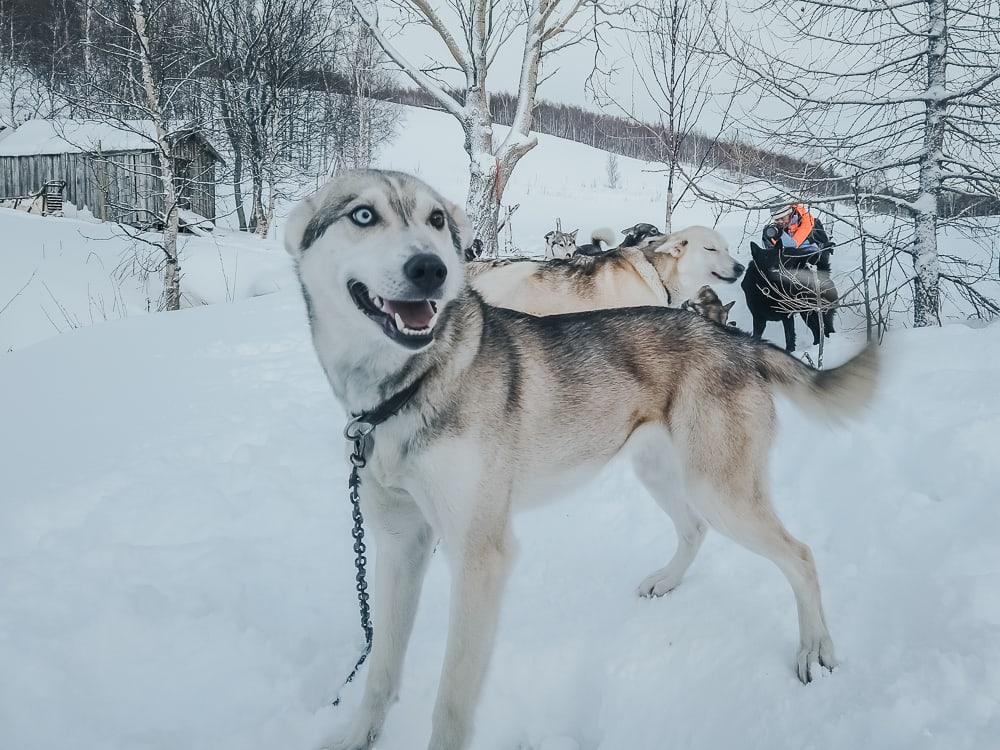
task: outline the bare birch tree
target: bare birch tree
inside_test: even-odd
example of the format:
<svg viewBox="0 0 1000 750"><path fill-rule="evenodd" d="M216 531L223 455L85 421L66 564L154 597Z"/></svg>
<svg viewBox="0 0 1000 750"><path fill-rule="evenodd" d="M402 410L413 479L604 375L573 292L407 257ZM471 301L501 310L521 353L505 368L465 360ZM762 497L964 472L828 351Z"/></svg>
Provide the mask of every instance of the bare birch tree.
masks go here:
<svg viewBox="0 0 1000 750"><path fill-rule="evenodd" d="M767 94L784 105L786 114L768 119L756 134L769 145L809 157L816 168L809 174L773 175L799 194L828 201L865 200L866 206L897 212L909 218L911 231L904 251L912 257L913 323L921 327L939 322L942 278L954 284L964 294L977 294L967 279L943 271L937 233L942 226L959 222L983 205L1000 206L1000 57L996 53L1000 32L1000 4L994 0L865 0L853 4L832 0L768 0L752 8L762 24L762 33L755 39L748 33L730 51Z"/></svg>
<svg viewBox="0 0 1000 750"><path fill-rule="evenodd" d="M152 173L138 176L150 177L157 186L153 204L159 206L154 215L145 217L141 223L160 232L159 239L152 241L142 234L136 234L135 239L155 247L160 258L156 266L163 274L162 310L178 310L181 302L181 273L178 244L180 197L182 186L175 168L174 142L180 134L191 129L191 123L181 123L170 118L176 99L201 68L191 50L189 29L183 27L185 6L151 2L147 0L90 0L87 7L91 19L88 57L92 66L92 76L77 82L68 95L74 110L88 119L103 121L148 143L154 150L156 158Z"/></svg>
<svg viewBox="0 0 1000 750"><path fill-rule="evenodd" d="M716 144L736 125L730 112L743 83L739 68L728 64L725 55L718 50L716 40L725 36L729 21L724 2L720 0L647 0L626 7L615 27L621 32L631 64L623 70L594 77L594 86L600 101L621 113L637 130L636 136L653 140L654 160L662 164L667 183L664 201L664 232L672 231L674 210L689 188L685 187L678 196L676 187L682 176L690 183L696 182L716 169L718 165L712 157ZM629 100L614 92L621 87L621 72L637 81L638 97L634 92Z"/></svg>
<svg viewBox="0 0 1000 750"><path fill-rule="evenodd" d="M323 138L323 123L309 119L314 132L307 134L299 121L316 110L311 105L315 77L328 68L341 28L330 0L257 0L251 4L241 0L197 0L203 43L213 60L212 70L221 117L233 156L233 184L240 226L266 237L272 224L275 204L281 192L280 182L296 173L292 156L301 138ZM251 208L249 220L243 211L243 168L249 170L251 182Z"/></svg>
<svg viewBox="0 0 1000 750"><path fill-rule="evenodd" d="M433 31L444 45L444 58L423 68L404 56L393 44L374 10L363 0L351 1L386 53L415 84L432 96L437 104L461 123L469 162L469 184L466 208L486 256L496 255L500 205L506 185L518 161L538 143L530 131L544 58L584 37L584 30L570 26L585 5L595 5L597 0L526 0L522 4L513 0L451 0L443 11L426 0L388 0L389 7ZM509 132L501 142L494 138L488 73L499 52L519 32L524 32L516 109ZM461 82L456 91L449 90L437 74L456 73Z"/></svg>

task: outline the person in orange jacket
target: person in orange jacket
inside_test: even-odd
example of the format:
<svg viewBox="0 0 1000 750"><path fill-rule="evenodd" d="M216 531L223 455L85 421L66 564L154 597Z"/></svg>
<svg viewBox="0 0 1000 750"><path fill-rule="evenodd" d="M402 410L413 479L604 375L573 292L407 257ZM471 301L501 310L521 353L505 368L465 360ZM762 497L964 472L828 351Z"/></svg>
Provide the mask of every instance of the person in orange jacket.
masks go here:
<svg viewBox="0 0 1000 750"><path fill-rule="evenodd" d="M764 247L778 252L782 263L789 266L799 267L807 263L815 265L818 269L826 272L830 272L830 255L836 245L830 239L819 218L814 216L801 204L779 204L771 209L771 223L764 227L762 234Z"/></svg>

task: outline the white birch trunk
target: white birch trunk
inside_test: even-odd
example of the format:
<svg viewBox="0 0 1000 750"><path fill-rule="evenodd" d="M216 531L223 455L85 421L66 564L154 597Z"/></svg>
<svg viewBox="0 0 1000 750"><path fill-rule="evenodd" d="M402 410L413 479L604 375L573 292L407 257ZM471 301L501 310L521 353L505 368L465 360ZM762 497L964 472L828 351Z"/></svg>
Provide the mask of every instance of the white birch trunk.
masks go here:
<svg viewBox="0 0 1000 750"><path fill-rule="evenodd" d="M92 60L91 35L93 8L93 0L85 0L84 9L84 73L88 81L93 69Z"/></svg>
<svg viewBox="0 0 1000 750"><path fill-rule="evenodd" d="M159 96L152 72L152 63L150 57L150 42L148 37L146 15L141 0L132 0L132 15L138 43L138 53L146 104L155 126L161 182L164 196L165 226L163 233L162 248L165 257L164 268L164 287L162 305L165 310L178 310L180 306L180 269L177 245L179 222L177 200L173 170L172 150L168 140L165 119L159 100Z"/></svg>
<svg viewBox="0 0 1000 750"><path fill-rule="evenodd" d="M919 189L915 202L914 228L915 232L913 261L915 274L914 287L914 325L920 327L939 323L940 302L939 289L940 267L937 244L938 198L941 192L943 171L942 164L947 103L941 99L946 91L947 77L947 0L927 0L929 22L927 38L927 74L928 98L925 103L923 148L919 166Z"/></svg>
<svg viewBox="0 0 1000 750"><path fill-rule="evenodd" d="M668 234L672 232L672 219L674 203L674 193L675 171L673 163L669 168L668 173L668 183L665 202L665 216L663 233Z"/></svg>
<svg viewBox="0 0 1000 750"><path fill-rule="evenodd" d="M584 0L570 0L562 16L555 15L560 0L528 0L517 105L513 121L507 136L499 146L494 146L491 114L486 77L496 51L497 33L492 22L494 7L489 0L472 0L468 9L467 26L463 27L462 43L453 35L440 15L426 0L408 0L407 4L412 6L445 43L454 64L465 73L466 87L464 104L442 89L437 82L405 58L380 29L376 18L360 0L352 0L354 7L380 46L410 79L433 97L462 124L465 137L465 148L470 160L469 188L466 207L476 237L482 242L485 257L496 256L500 206L507 181L520 158L536 145L537 140L530 135L544 45L566 32L567 25L583 5Z"/></svg>

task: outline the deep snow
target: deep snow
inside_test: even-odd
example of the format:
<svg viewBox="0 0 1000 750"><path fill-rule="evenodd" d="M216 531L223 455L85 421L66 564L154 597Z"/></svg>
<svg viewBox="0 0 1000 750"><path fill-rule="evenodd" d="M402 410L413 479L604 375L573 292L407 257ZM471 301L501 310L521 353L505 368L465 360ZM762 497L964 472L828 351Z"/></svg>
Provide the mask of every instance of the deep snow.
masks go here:
<svg viewBox="0 0 1000 750"><path fill-rule="evenodd" d="M0 321L0 750L231 750L308 748L351 717L361 686L348 687L340 710L328 706L360 649L341 428L344 420L316 363L290 265L279 243L230 234L188 239L181 260L189 309L170 314L142 315L159 291L158 281L117 283L113 273L130 244L109 226L70 219L45 219L0 209L0 307L30 279ZM829 622L842 664L836 673L804 688L793 675L797 630L792 594L777 568L712 534L682 587L661 600L639 600L633 590L674 549L670 523L622 465L614 465L573 495L515 520L521 552L508 589L494 663L481 702L474 750L658 750L662 748L986 748L1000 735L1000 494L996 439L1000 424L1000 325L891 332L885 347L886 373L876 404L862 422L838 431L808 422L784 402L772 469L775 502L785 522L816 554ZM515 243L534 253L558 216L566 229L660 221L659 178L633 160L621 159L622 187L604 188L604 153L543 135L510 182ZM398 704L391 713L379 750L412 750L425 744L444 645L448 579L443 548L432 561ZM465 164L456 125L442 114L412 110L381 165L415 171L458 202L465 190ZM718 223L743 261L759 220L732 212ZM715 223L711 210L698 204L681 209L677 224ZM842 359L861 344L842 334L831 340L829 360ZM737 286L719 293L740 300L732 319L748 324ZM836 270L852 267L852 249L833 256Z"/></svg>
<svg viewBox="0 0 1000 750"><path fill-rule="evenodd" d="M293 291L253 300L118 321L74 332L6 356L0 369L0 471L4 495L0 508L0 748L189 749L308 748L354 710L361 687L348 688L342 709L328 707L359 647L341 427L343 422L311 350L303 309ZM633 588L673 550L670 524L622 465L614 465L581 492L516 519L521 552L509 586L494 661L479 711L475 750L719 748L985 748L1000 733L1000 517L995 435L1000 424L1000 327L957 326L892 334L886 348L886 375L877 403L861 424L838 431L808 423L784 403L772 472L777 507L791 530L811 545L817 558L830 625L843 665L832 675L804 688L793 675L797 633L792 595L777 568L713 534L681 587L662 600L639 600ZM447 591L444 549L433 560L405 671L402 698L388 719L381 750L411 750L425 742L444 643Z"/></svg>

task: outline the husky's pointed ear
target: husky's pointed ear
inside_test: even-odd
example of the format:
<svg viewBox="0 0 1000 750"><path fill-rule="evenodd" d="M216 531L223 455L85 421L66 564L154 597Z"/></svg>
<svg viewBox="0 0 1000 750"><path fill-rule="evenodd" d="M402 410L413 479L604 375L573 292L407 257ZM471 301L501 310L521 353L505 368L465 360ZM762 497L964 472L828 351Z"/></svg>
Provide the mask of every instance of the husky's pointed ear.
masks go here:
<svg viewBox="0 0 1000 750"><path fill-rule="evenodd" d="M680 257L684 252L688 244L688 240L675 234L671 234L663 237L651 248L658 253L664 253L676 257Z"/></svg>
<svg viewBox="0 0 1000 750"><path fill-rule="evenodd" d="M575 230L573 230L569 235L574 242L575 242L579 229Z"/></svg>
<svg viewBox="0 0 1000 750"><path fill-rule="evenodd" d="M309 196L298 203L289 216L284 225L284 242L286 250L293 258L298 259L302 253L306 230L312 218L316 215L317 207L313 196Z"/></svg>
<svg viewBox="0 0 1000 750"><path fill-rule="evenodd" d="M545 241L548 243L555 234L555 230L549 230L544 237Z"/></svg>
<svg viewBox="0 0 1000 750"><path fill-rule="evenodd" d="M735 300L728 303L723 306L723 310L727 311L727 312L731 310L735 304Z"/></svg>

